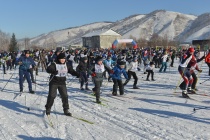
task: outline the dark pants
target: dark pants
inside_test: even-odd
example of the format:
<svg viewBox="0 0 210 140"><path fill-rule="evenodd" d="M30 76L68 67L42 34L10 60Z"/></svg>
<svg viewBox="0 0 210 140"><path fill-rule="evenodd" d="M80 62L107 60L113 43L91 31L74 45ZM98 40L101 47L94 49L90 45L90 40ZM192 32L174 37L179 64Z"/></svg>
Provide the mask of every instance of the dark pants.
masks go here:
<svg viewBox="0 0 210 140"><path fill-rule="evenodd" d="M153 70L146 70L147 73L148 71L147 78L148 80L150 75L151 73L151 79L154 80L154 74Z"/></svg>
<svg viewBox="0 0 210 140"><path fill-rule="evenodd" d="M138 78L135 72L132 71L128 71L128 78L125 82L124 85L125 85L130 81L131 77L132 75L134 79L134 82L133 86L136 86L138 79Z"/></svg>
<svg viewBox="0 0 210 140"><path fill-rule="evenodd" d="M81 89L85 83L86 87L87 89L88 87L88 77L86 73L85 72L81 72L80 75L81 80L80 85Z"/></svg>
<svg viewBox="0 0 210 140"><path fill-rule="evenodd" d="M56 98L57 92L57 88L59 92L59 93L61 96L63 105L63 109L69 109L68 97L66 85L56 85L50 84L49 87L49 91L47 100L47 104L45 105L46 109L51 109L52 106L54 102L54 99Z"/></svg>
<svg viewBox="0 0 210 140"><path fill-rule="evenodd" d="M19 84L20 90L23 90L23 86L24 78L25 77L28 83L29 92L30 91L32 91L32 83L30 77L30 72L26 70L27 71L23 70L19 70Z"/></svg>
<svg viewBox="0 0 210 140"><path fill-rule="evenodd" d="M3 71L5 75L6 73L6 71L5 64L3 64Z"/></svg>
<svg viewBox="0 0 210 140"><path fill-rule="evenodd" d="M124 87L122 83L122 80L113 79L114 84L113 87L113 94L117 95L118 85L119 87L120 96L121 95L125 94L124 93Z"/></svg>
<svg viewBox="0 0 210 140"><path fill-rule="evenodd" d="M102 85L102 81L104 80L97 80L97 82L94 78L93 81L95 85L94 89L93 87L93 91L94 91L96 96L96 100L99 100L100 98L100 89Z"/></svg>
<svg viewBox="0 0 210 140"><path fill-rule="evenodd" d="M171 58L172 61L171 62L170 66L173 67L174 62L174 58Z"/></svg>

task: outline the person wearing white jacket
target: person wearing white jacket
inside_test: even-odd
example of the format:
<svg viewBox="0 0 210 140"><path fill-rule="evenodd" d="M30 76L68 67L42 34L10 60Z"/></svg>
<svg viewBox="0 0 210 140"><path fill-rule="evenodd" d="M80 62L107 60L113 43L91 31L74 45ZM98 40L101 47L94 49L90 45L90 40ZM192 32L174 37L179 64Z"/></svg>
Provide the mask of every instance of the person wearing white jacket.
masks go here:
<svg viewBox="0 0 210 140"><path fill-rule="evenodd" d="M149 65L147 65L146 70L147 74L148 72L146 81L150 81L149 79L150 73L151 75L151 80L154 81L155 81L154 78L154 71L153 71L155 67L154 63L152 62L151 61Z"/></svg>
<svg viewBox="0 0 210 140"><path fill-rule="evenodd" d="M162 69L165 73L167 68L168 56L166 51L162 57L162 65L159 71L160 72L162 72ZM164 67L164 71L163 69Z"/></svg>
<svg viewBox="0 0 210 140"><path fill-rule="evenodd" d="M138 79L137 74L136 76L136 71L138 71L138 64L137 57L134 57L132 62L129 63L129 61L126 66L126 70L128 73L128 78L123 85L125 86L130 80L131 78L132 75L134 79L133 89L140 89L135 85L137 85Z"/></svg>

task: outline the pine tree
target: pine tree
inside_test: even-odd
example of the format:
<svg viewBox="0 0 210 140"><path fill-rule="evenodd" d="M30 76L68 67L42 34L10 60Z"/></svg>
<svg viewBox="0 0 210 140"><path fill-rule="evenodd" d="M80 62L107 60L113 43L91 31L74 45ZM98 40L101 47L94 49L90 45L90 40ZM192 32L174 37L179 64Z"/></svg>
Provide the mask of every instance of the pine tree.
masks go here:
<svg viewBox="0 0 210 140"><path fill-rule="evenodd" d="M18 51L17 43L14 32L10 41L9 48L9 50L10 52L15 51L15 52Z"/></svg>

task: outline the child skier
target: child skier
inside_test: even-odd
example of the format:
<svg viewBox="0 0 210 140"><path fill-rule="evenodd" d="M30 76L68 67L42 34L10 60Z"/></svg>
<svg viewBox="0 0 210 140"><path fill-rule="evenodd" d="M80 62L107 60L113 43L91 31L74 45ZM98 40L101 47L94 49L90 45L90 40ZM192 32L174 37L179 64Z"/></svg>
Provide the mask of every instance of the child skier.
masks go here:
<svg viewBox="0 0 210 140"><path fill-rule="evenodd" d="M147 73L147 77L146 81L150 81L149 79L150 73L151 75L151 80L154 81L155 81L154 78L154 71L153 71L155 67L154 63L152 62L150 62L148 66L147 64L146 71L148 74Z"/></svg>
<svg viewBox="0 0 210 140"><path fill-rule="evenodd" d="M113 82L114 82L112 95L115 96L117 95L117 90L119 85L120 96L121 95L125 94L124 93L124 87L122 83L121 75L122 73L127 80L128 78L128 76L125 69L125 62L123 61L119 62L118 63L113 69L111 72L113 74L111 74Z"/></svg>
<svg viewBox="0 0 210 140"><path fill-rule="evenodd" d="M90 90L88 87L88 74L87 76L88 72L88 63L87 65L88 58L86 57L85 57L81 58L81 59L78 66L77 66L76 70L79 74L80 72L80 89L83 90L84 90L83 86L85 83L85 88L86 90Z"/></svg>
<svg viewBox="0 0 210 140"><path fill-rule="evenodd" d="M109 71L109 68L104 65L102 61L103 61L103 58L99 56L95 59L95 63L96 62L91 69L92 73L91 74L93 81L93 82L95 85L96 86L92 89L95 94L96 98L96 103L100 103L99 104L101 103L100 98L100 87L102 86L103 78L103 74L105 70L105 66Z"/></svg>
<svg viewBox="0 0 210 140"><path fill-rule="evenodd" d="M134 57L132 62L128 63L127 63L126 67L128 74L128 78L123 85L125 86L130 80L131 78L132 75L134 79L133 89L140 89L135 85L137 85L138 79L137 74L136 76L136 71L138 71L138 58L136 57Z"/></svg>
<svg viewBox="0 0 210 140"><path fill-rule="evenodd" d="M47 68L47 72L50 73L51 73L49 84L49 91L46 106L45 104L46 110L46 115L49 115L51 110L51 108L54 102L54 100L57 94L57 88L61 96L63 105L64 114L68 116L70 116L72 115L69 111L68 95L67 93L66 82L65 84L67 73L73 74L71 75L79 77L79 73L78 73L71 67L67 64L66 65L65 53L60 53L57 57L55 62L48 66Z"/></svg>

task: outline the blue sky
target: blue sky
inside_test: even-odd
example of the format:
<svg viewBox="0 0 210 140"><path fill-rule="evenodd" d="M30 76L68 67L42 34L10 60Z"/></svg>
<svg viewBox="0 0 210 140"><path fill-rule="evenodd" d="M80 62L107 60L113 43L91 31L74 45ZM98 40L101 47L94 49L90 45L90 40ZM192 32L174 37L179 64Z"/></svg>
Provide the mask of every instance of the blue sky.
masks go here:
<svg viewBox="0 0 210 140"><path fill-rule="evenodd" d="M147 14L155 10L164 10L178 12L182 13L187 14L199 15L205 13L210 12L210 0L0 0L0 30L9 34L15 33L17 39L28 37L34 37L39 35L43 33L47 33L51 31L72 27L79 26L90 23L94 22L105 21L117 21L134 14Z"/></svg>

